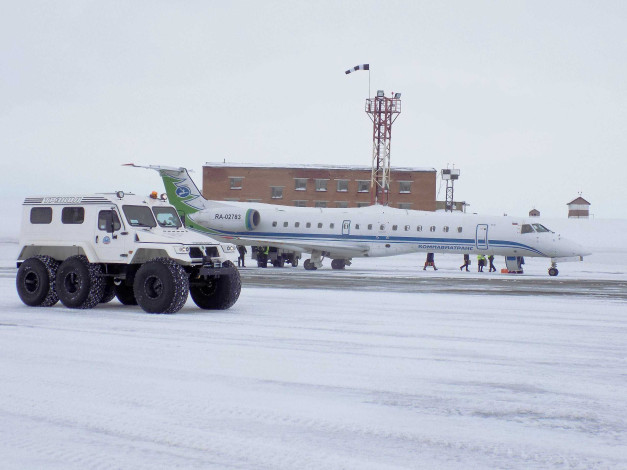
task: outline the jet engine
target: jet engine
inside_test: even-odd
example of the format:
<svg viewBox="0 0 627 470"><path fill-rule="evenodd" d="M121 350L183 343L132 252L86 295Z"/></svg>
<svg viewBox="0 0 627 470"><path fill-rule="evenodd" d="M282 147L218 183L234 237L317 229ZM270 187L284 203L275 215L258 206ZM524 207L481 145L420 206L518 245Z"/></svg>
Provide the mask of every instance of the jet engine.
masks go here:
<svg viewBox="0 0 627 470"><path fill-rule="evenodd" d="M207 209L193 215L192 218L198 223L210 229L232 232L236 232L251 231L257 228L261 219L260 213L254 209L242 209L235 207L225 207L223 208Z"/></svg>

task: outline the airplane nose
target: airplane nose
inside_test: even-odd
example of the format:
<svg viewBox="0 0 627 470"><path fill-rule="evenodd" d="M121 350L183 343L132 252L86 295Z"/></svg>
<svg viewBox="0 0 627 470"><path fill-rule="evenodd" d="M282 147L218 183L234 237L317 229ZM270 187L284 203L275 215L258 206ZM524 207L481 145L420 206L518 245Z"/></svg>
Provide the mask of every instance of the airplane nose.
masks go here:
<svg viewBox="0 0 627 470"><path fill-rule="evenodd" d="M561 256L577 256L581 257L590 255L591 253L590 249L582 245L570 240L561 237L556 240L558 247L557 251L563 253Z"/></svg>

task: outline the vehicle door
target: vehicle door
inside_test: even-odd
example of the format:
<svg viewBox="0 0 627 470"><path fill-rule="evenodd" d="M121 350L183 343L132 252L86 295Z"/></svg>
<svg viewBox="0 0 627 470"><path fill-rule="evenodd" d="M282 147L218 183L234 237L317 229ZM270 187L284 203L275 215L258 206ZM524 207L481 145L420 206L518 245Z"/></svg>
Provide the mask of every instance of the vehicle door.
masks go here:
<svg viewBox="0 0 627 470"><path fill-rule="evenodd" d="M350 236L350 232L351 222L350 220L344 220L342 224L342 235L343 237L347 237Z"/></svg>
<svg viewBox="0 0 627 470"><path fill-rule="evenodd" d="M488 224L478 224L476 228L476 248L479 250L488 250Z"/></svg>
<svg viewBox="0 0 627 470"><path fill-rule="evenodd" d="M97 224L95 238L95 249L101 261L114 262L119 262L125 259L128 255L126 244L126 237L122 235L124 228L116 208L114 207L108 209L100 209L98 212Z"/></svg>

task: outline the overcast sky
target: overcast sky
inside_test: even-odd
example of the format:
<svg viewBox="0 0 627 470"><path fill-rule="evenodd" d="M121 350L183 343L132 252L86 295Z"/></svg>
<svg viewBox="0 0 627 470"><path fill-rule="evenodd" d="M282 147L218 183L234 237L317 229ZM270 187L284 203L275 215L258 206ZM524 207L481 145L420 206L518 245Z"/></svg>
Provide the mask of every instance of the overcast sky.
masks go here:
<svg viewBox="0 0 627 470"><path fill-rule="evenodd" d="M368 93L368 71L344 75L345 70L358 64L370 63L371 91L402 92L402 112L393 126L391 165L443 168L453 164L462 171L454 199L469 201L472 213L526 215L533 206L549 217L566 217L566 204L580 193L592 203L591 212L598 218L627 218L627 1L502 2L368 1L239 2L185 1L78 1L4 2L0 22L0 150L2 154L2 199L18 205L26 195L112 191L121 189L138 193L163 188L156 172L120 167L125 162L189 167L200 186L203 162L300 163L370 165L372 124L363 109ZM437 199L446 198L443 186Z"/></svg>

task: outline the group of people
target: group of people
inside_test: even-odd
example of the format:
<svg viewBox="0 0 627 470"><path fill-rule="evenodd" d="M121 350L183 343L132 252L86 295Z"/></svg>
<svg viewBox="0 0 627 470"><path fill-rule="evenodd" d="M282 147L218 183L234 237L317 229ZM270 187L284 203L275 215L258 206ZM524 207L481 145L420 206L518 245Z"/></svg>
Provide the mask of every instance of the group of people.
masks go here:
<svg viewBox="0 0 627 470"><path fill-rule="evenodd" d="M489 255L486 259L486 256L482 254L477 255L478 265L478 272L483 272L483 268L489 263L489 272L496 272L496 268L493 263L494 259L494 255ZM434 260L434 253L427 253L427 257L424 265L423 270L426 270L429 266L434 268L434 270L437 270ZM458 269L469 271L468 267L469 267L471 263L469 254L464 254L464 264Z"/></svg>

